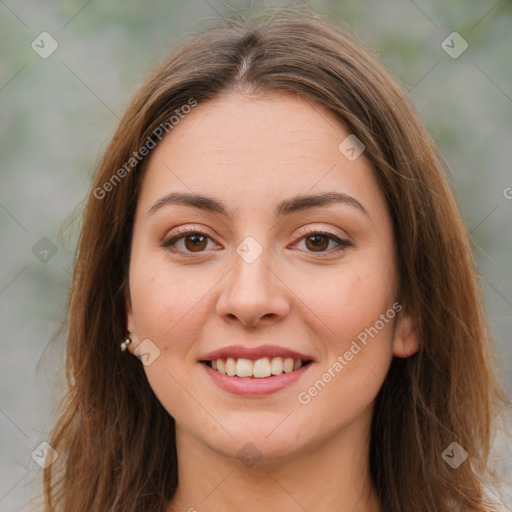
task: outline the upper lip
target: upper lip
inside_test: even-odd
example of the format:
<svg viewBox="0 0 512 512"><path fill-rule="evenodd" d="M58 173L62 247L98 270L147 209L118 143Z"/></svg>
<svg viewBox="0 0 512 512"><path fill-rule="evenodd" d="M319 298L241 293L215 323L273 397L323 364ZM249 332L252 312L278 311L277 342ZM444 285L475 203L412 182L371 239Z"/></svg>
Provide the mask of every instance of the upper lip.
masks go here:
<svg viewBox="0 0 512 512"><path fill-rule="evenodd" d="M200 359L202 361L207 361L225 358L244 358L254 360L260 359L264 357L275 357L292 358L295 360L299 359L303 361L310 361L314 360L311 356L294 351L286 348L273 345L263 345L251 348L241 345L232 345L212 351Z"/></svg>

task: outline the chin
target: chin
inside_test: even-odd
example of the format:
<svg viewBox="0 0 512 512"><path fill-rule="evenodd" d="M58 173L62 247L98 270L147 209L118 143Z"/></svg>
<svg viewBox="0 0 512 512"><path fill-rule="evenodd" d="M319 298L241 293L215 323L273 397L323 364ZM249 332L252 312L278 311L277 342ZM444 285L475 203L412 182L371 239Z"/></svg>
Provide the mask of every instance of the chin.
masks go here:
<svg viewBox="0 0 512 512"><path fill-rule="evenodd" d="M250 467L253 459L258 459L258 465L273 464L307 453L326 440L330 433L319 431L315 422L308 418L299 416L300 410L295 412L292 408L287 412L270 413L259 410L242 410L230 414L227 421L223 422L223 428L213 421L205 424L203 417L193 424L188 420L181 427L183 434L192 436L202 444L223 457L235 459Z"/></svg>

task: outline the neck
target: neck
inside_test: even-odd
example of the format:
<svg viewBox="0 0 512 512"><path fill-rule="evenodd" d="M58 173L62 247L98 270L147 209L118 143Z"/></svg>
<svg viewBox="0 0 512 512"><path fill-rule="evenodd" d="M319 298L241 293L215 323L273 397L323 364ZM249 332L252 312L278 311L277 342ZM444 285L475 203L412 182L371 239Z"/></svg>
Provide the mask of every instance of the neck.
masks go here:
<svg viewBox="0 0 512 512"><path fill-rule="evenodd" d="M252 467L246 467L238 460L224 456L206 446L177 426L177 439L179 481L178 488L169 511L207 512L241 512L249 509L253 512L285 511L290 512L318 511L327 512L380 512L381 508L369 475L368 446L369 435L362 439L360 430L351 432L344 431L328 441L283 460L262 459Z"/></svg>

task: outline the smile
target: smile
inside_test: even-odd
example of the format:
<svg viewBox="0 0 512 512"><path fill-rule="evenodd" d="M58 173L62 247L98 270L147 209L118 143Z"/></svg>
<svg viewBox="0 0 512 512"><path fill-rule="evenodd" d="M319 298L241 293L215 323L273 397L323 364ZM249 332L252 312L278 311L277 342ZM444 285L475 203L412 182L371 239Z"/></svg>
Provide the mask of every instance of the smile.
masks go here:
<svg viewBox="0 0 512 512"><path fill-rule="evenodd" d="M311 363L310 360L295 359L290 357L264 357L259 359L253 360L241 357L238 358L232 357L226 358L219 358L211 360L205 362L209 367L223 375L227 375L232 377L251 378L261 379L291 373L298 370L303 366Z"/></svg>
<svg viewBox="0 0 512 512"><path fill-rule="evenodd" d="M280 391L298 381L313 365L316 361L313 356L284 347L275 345L248 346L248 343L236 345L231 345L220 348L199 357L198 362L215 384L231 394L245 396L259 396L268 395Z"/></svg>

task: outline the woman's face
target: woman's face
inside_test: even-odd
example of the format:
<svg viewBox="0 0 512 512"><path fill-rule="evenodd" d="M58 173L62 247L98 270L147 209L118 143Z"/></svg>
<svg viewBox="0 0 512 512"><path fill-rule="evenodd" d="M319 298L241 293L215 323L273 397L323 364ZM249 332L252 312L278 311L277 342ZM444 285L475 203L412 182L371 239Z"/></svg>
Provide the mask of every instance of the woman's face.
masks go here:
<svg viewBox="0 0 512 512"><path fill-rule="evenodd" d="M141 353L148 381L163 406L175 418L179 434L206 448L228 456L262 456L268 460L307 452L334 439L352 436L352 442L367 438L373 403L394 355L405 358L417 349L409 320L396 301L398 289L392 225L386 203L367 159L342 125L331 114L314 103L291 95L275 95L264 97L237 95L225 96L197 105L152 152L140 194L135 217L129 276L131 307L127 303L128 323L135 342L129 346L131 353Z"/></svg>

